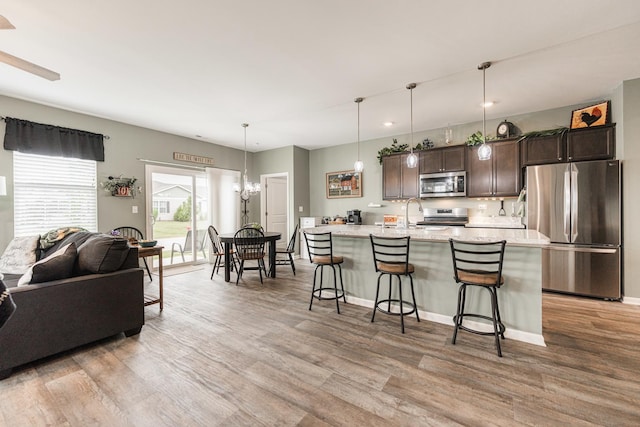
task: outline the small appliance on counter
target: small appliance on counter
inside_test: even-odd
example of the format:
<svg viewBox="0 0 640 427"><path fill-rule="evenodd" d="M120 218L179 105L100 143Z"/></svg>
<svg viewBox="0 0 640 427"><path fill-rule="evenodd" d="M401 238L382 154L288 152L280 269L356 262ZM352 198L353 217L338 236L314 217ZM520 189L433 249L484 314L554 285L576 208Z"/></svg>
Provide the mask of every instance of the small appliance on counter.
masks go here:
<svg viewBox="0 0 640 427"><path fill-rule="evenodd" d="M348 211L347 212L347 224L360 225L362 224L362 212L359 210L350 210Z"/></svg>

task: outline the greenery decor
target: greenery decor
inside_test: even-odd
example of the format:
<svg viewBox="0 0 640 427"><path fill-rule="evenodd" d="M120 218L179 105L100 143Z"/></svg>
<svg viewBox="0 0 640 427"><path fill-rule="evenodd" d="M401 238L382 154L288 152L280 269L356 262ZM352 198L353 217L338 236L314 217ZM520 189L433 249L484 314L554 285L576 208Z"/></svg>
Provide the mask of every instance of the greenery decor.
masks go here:
<svg viewBox="0 0 640 427"><path fill-rule="evenodd" d="M377 159L381 165L383 161L383 157L392 154L396 153L409 152L409 144L399 144L395 137L392 144L388 147L384 147L378 151ZM414 151L423 149L432 148L433 145L429 146L428 142L433 144L429 139L425 139L422 143L418 143L413 149Z"/></svg>
<svg viewBox="0 0 640 427"><path fill-rule="evenodd" d="M407 151L408 145L406 144L398 144L397 140L395 137L391 146L382 148L378 152L378 159L380 164L382 164L382 158L387 155L395 153Z"/></svg>
<svg viewBox="0 0 640 427"><path fill-rule="evenodd" d="M518 142L522 141L528 138L539 137L551 136L558 135L565 133L569 130L567 127L561 127L557 128L539 131L533 131L525 133L519 138Z"/></svg>
<svg viewBox="0 0 640 427"><path fill-rule="evenodd" d="M136 194L141 191L141 187L137 187L134 185L138 179L132 176L132 178L108 176L108 180L100 183L103 189L108 192L113 196L126 196L135 197Z"/></svg>
<svg viewBox="0 0 640 427"><path fill-rule="evenodd" d="M484 139L481 131L476 131L476 132L472 134L467 138L466 143L469 146L473 146L482 144L484 141Z"/></svg>

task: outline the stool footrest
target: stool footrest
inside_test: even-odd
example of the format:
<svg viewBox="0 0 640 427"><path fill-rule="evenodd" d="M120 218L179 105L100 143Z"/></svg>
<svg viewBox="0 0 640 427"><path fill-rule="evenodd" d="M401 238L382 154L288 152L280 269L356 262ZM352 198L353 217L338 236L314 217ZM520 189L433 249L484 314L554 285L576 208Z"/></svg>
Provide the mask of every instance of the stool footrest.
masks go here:
<svg viewBox="0 0 640 427"><path fill-rule="evenodd" d="M493 336L496 334L493 330L493 323L486 325L492 328L492 331L481 331L474 329L468 327L461 324L459 325L459 329L472 333L479 335L489 335ZM493 320L491 317L477 314L467 313L463 313L465 314L453 316L454 325L457 324L458 317L461 316L463 319L468 317L475 318L484 319L493 322ZM504 334L506 328L501 322L497 322L498 330L498 334L500 335Z"/></svg>
<svg viewBox="0 0 640 427"><path fill-rule="evenodd" d="M340 289L337 290L337 297L336 294L336 288L330 287L322 287L314 290L312 296L319 300L333 300L343 298L344 292ZM331 293L331 296L326 297L321 295L323 290L326 293Z"/></svg>
<svg viewBox="0 0 640 427"><path fill-rule="evenodd" d="M387 299L383 300L379 300L376 305L375 309L381 312L386 314L399 316L402 315L404 316L412 314L416 312L416 308L413 303L406 301L401 301L398 299ZM385 309L379 306L385 303L388 305L390 303L397 303L399 306L402 302L403 309L402 313ZM408 307L410 311L405 311L404 312L404 307Z"/></svg>

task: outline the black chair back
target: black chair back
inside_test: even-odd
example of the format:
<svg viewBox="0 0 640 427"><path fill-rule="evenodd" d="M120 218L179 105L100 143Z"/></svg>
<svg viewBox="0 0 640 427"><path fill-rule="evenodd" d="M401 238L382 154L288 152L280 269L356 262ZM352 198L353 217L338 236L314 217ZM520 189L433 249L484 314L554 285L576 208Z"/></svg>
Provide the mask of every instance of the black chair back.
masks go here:
<svg viewBox="0 0 640 427"><path fill-rule="evenodd" d="M476 242L460 241L449 239L452 255L455 282L474 283L499 286L503 283L502 270L506 241L484 242Z"/></svg>
<svg viewBox="0 0 640 427"><path fill-rule="evenodd" d="M303 231L309 255L310 263L319 262L331 262L334 258L333 254L332 237L331 232L319 233L310 233Z"/></svg>
<svg viewBox="0 0 640 427"><path fill-rule="evenodd" d="M214 226L210 225L207 230L208 235L211 243L213 252L216 254L224 254L224 251L222 243L219 237L219 234L217 230Z"/></svg>
<svg viewBox="0 0 640 427"><path fill-rule="evenodd" d="M119 227L112 229L113 232L118 232L120 237L127 239L132 238L138 241L144 239L144 235L140 230L135 227L127 226L123 226Z"/></svg>
<svg viewBox="0 0 640 427"><path fill-rule="evenodd" d="M408 274L409 270L409 258L410 236L396 237L381 237L370 234L370 238L375 268L377 272L383 271L387 272L392 271L402 274Z"/></svg>
<svg viewBox="0 0 640 427"><path fill-rule="evenodd" d="M298 234L299 226L297 223L287 246L286 251L292 253L295 251L295 247L296 239Z"/></svg>
<svg viewBox="0 0 640 427"><path fill-rule="evenodd" d="M264 247L265 247L264 233L258 229L250 227L242 228L235 233L234 238L234 245L237 257L242 260L254 260L263 258L265 255Z"/></svg>

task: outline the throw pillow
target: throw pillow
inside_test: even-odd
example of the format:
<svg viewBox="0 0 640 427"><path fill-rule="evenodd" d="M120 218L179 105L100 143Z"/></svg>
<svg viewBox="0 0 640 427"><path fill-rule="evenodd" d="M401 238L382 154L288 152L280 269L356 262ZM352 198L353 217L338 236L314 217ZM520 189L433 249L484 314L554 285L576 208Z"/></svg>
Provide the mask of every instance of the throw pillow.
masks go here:
<svg viewBox="0 0 640 427"><path fill-rule="evenodd" d="M92 237L78 247L78 267L81 272L90 273L108 273L118 270L123 264L128 254L129 250L128 242L126 239L109 236L104 234L100 234Z"/></svg>
<svg viewBox="0 0 640 427"><path fill-rule="evenodd" d="M40 236L28 236L26 237L15 237L9 244L0 258L0 273L13 274L24 274L36 261L36 251L38 247Z"/></svg>
<svg viewBox="0 0 640 427"><path fill-rule="evenodd" d="M71 243L62 247L57 251L49 256L37 262L22 276L18 282L18 286L22 286L28 284L39 283L63 279L70 277L72 273L77 254L75 243Z"/></svg>

